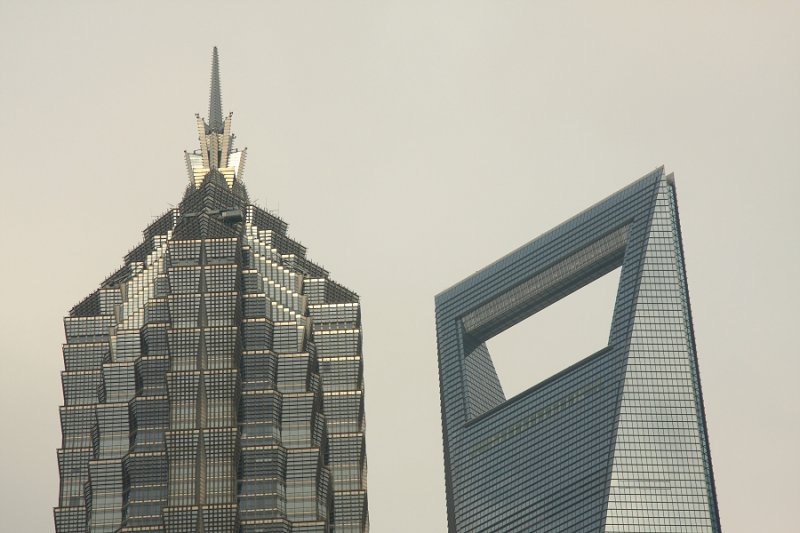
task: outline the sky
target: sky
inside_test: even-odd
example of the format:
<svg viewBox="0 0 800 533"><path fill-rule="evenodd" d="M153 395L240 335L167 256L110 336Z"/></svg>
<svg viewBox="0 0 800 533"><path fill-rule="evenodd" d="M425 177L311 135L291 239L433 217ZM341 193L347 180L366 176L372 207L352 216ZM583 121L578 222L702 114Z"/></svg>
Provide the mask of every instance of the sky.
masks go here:
<svg viewBox="0 0 800 533"><path fill-rule="evenodd" d="M727 533L795 532L800 470L800 352L798 340L800 189L797 160L800 137L800 3L771 1L551 2L524 1L152 2L0 0L0 87L4 209L0 210L0 423L0 530L50 532L58 490L57 461L64 314L122 264L122 256L141 241L141 231L156 217L179 202L187 182L183 150L197 147L194 113L207 114L211 48L220 47L223 110L234 112L233 130L249 154L244 177L251 199L289 222L289 234L308 247L308 255L361 296L363 306L370 514L373 532L444 532L446 523L433 301L434 295L659 166L675 174L699 363L722 526ZM577 307L566 300L490 343L507 390L523 390L605 345L614 279L583 290Z"/></svg>

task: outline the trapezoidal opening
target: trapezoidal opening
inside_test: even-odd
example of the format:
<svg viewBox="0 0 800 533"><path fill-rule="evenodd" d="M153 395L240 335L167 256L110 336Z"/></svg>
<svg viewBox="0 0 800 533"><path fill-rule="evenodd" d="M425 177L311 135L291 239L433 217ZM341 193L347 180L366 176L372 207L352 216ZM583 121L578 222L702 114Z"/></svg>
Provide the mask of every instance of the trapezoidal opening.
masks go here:
<svg viewBox="0 0 800 533"><path fill-rule="evenodd" d="M619 282L621 268L617 267L607 274L556 302L525 320L489 339L486 344L506 399L510 399L608 345L610 331Z"/></svg>

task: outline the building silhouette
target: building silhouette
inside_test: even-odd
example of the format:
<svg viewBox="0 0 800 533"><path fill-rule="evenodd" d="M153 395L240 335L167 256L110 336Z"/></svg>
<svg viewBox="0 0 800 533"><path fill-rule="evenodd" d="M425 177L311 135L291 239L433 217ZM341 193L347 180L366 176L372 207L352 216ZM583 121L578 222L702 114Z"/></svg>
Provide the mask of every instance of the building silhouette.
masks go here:
<svg viewBox="0 0 800 533"><path fill-rule="evenodd" d="M98 289L74 307L65 319L62 425L63 441L58 453L60 493L54 521L57 533L144 532L184 533L259 532L368 532L360 307L358 296L332 280L326 270L306 257L306 248L288 236L286 222L250 203L242 180L246 151L234 148L230 114L223 117L217 51L214 47L208 123L197 117L200 148L185 155L190 182L178 207L171 209L144 230L144 241L125 256L124 266L101 283Z"/></svg>
<svg viewBox="0 0 800 533"><path fill-rule="evenodd" d="M717 533L720 528L697 363L673 178L660 168L436 296L436 313L449 532L601 532ZM506 399L485 344L487 340L620 266L621 272L608 346L511 399ZM537 356L535 338L530 341L531 357Z"/></svg>

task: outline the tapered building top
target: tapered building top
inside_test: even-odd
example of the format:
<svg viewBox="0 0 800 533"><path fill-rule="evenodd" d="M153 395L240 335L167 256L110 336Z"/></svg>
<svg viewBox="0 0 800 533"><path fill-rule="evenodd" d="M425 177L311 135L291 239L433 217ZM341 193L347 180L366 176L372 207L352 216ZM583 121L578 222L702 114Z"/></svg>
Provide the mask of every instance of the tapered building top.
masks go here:
<svg viewBox="0 0 800 533"><path fill-rule="evenodd" d="M449 532L496 531L508 532L551 531L620 533L625 532L668 532L717 533L721 532L704 414L683 255L674 181L662 167L436 296L436 312ZM607 346L510 399L504 395L486 341L617 268L622 268ZM525 349L539 356L535 342Z"/></svg>
<svg viewBox="0 0 800 533"><path fill-rule="evenodd" d="M223 119L219 71L218 49L213 47L208 123L196 114L199 145L199 149L185 153L188 174L192 190L200 187L205 180L212 177L217 179L221 175L228 187L237 192L244 194L241 181L247 149L240 150L233 148L233 142L235 137L231 132L232 113Z"/></svg>
<svg viewBox="0 0 800 533"><path fill-rule="evenodd" d="M60 483L58 505L54 511L55 533L266 533L369 533L360 302L357 295L331 279L329 272L306 257L306 248L287 233L287 222L249 202L241 177L244 151L234 150L230 114L222 118L218 57L214 48L209 123L197 116L199 149L185 153L190 181L183 199L144 229L143 240L124 257L124 264L71 310L65 321L62 424L62 441L58 453Z"/></svg>

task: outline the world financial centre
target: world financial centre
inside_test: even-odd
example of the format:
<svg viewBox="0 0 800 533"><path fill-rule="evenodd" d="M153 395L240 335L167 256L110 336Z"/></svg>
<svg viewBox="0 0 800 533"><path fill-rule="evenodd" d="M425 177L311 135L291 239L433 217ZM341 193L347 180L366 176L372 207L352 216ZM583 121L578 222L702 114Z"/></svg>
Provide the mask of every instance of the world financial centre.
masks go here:
<svg viewBox="0 0 800 533"><path fill-rule="evenodd" d="M436 296L436 312L449 531L454 532L556 532L717 533L720 529L695 348L673 178L660 168ZM489 339L620 266L620 276L608 345L515 397L506 399L486 346ZM526 347L531 357L548 357L537 351L534 338Z"/></svg>
<svg viewBox="0 0 800 533"><path fill-rule="evenodd" d="M307 258L305 247L287 236L287 223L250 203L242 180L246 151L234 148L230 114L223 117L217 52L214 48L208 123L197 117L200 148L186 155L189 184L181 203L144 229L144 241L125 256L124 266L101 283L99 288L74 307L65 319L63 390L64 404L60 411L63 440L58 456L61 483L55 523L57 533L143 532L186 533L368 532L360 312L358 296L332 280L327 271Z"/></svg>

